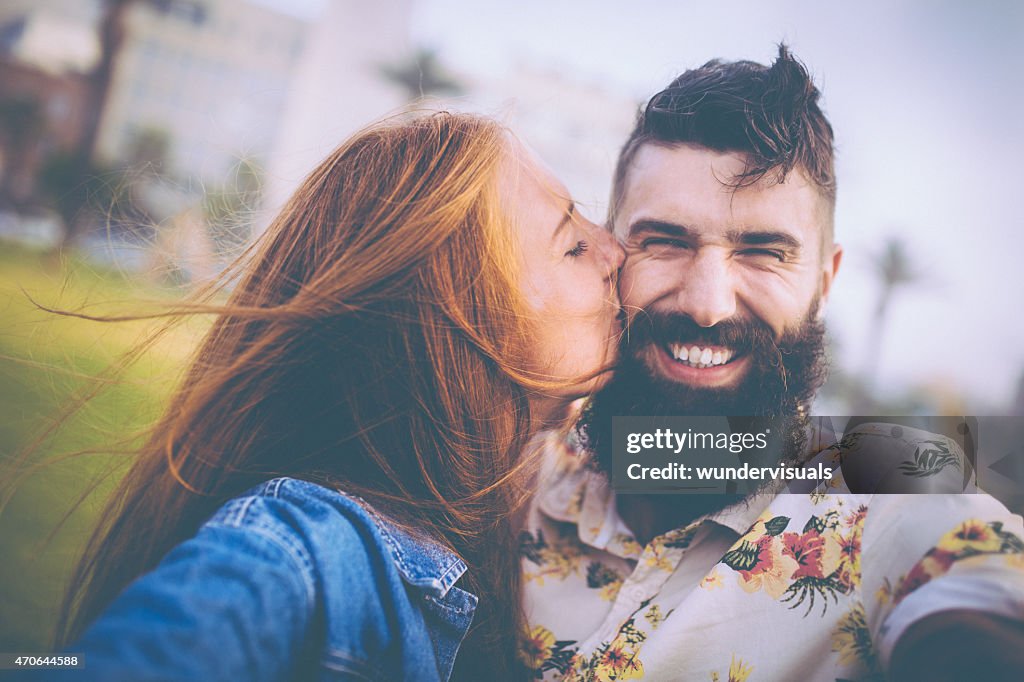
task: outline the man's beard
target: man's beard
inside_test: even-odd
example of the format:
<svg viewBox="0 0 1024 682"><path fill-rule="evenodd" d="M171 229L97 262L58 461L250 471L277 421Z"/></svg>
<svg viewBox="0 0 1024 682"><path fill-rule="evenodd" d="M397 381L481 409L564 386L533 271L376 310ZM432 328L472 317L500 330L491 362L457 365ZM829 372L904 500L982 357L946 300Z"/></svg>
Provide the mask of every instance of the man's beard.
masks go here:
<svg viewBox="0 0 1024 682"><path fill-rule="evenodd" d="M677 313L640 312L624 337L620 363L612 380L589 401L576 428L582 445L589 452L592 465L610 476L612 464L612 416L741 416L766 417L784 422L787 433L784 443L791 461L800 458L805 442L804 413L827 375L824 323L817 319L818 303L817 299L797 329L787 332L777 342L771 329L759 320L727 320L708 328L699 327L689 316ZM733 349L734 357L747 356L750 362L744 377L734 388L717 388L688 386L656 375L640 356L654 344L664 347L671 343L704 346L721 346ZM701 495L708 504L717 496Z"/></svg>

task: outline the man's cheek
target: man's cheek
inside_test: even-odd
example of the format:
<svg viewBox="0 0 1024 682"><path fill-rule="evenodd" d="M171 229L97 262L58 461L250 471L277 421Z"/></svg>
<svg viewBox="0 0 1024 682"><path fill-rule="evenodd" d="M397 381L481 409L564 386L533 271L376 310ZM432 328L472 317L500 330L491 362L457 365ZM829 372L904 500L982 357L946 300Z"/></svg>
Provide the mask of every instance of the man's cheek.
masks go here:
<svg viewBox="0 0 1024 682"><path fill-rule="evenodd" d="M627 259L619 278L619 293L621 302L627 309L628 314L633 315L637 312L636 308L644 308L663 296L671 290L673 279L670 272L662 272L663 268L656 267L656 263L648 259L637 258L632 260Z"/></svg>
<svg viewBox="0 0 1024 682"><path fill-rule="evenodd" d="M748 277L743 280L738 288L739 297L753 316L769 326L777 338L787 331L803 322L807 312L815 299L815 290L811 287L802 286L803 283L781 280L777 278L761 277Z"/></svg>

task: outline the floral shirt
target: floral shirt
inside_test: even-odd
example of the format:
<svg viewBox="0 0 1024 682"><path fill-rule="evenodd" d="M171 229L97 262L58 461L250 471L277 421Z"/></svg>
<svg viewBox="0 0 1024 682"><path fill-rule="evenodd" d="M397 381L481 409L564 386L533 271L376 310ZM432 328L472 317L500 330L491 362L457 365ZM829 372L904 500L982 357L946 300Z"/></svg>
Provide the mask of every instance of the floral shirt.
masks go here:
<svg viewBox="0 0 1024 682"><path fill-rule="evenodd" d="M564 440L552 435L545 441L545 469L521 536L524 602L528 630L520 646L520 658L537 679L575 681L650 680L829 680L880 679L896 640L910 624L931 613L952 608L973 608L1024 619L1024 533L1021 519L988 495L862 495L825 493L762 495L664 534L642 547L617 514L615 494L604 477L583 466Z"/></svg>

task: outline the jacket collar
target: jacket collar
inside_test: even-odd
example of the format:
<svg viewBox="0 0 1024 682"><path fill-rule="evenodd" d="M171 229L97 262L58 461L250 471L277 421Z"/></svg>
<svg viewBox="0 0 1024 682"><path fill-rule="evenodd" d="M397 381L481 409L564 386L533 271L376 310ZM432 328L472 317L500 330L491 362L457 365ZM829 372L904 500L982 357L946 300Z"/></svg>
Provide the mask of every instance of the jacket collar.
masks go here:
<svg viewBox="0 0 1024 682"><path fill-rule="evenodd" d="M297 489L300 495L317 497L331 504L340 506L379 534L401 577L408 585L438 599L445 597L455 583L467 570L467 565L453 552L445 548L439 543L421 534L415 534L400 527L376 511L368 502L357 495L309 481L287 477L280 477L263 483L253 490L257 494L279 497L281 488L286 485L291 489Z"/></svg>
<svg viewBox="0 0 1024 682"><path fill-rule="evenodd" d="M416 535L388 520L362 503L364 508L370 513L387 545L397 569L405 582L412 587L437 598L443 598L468 568L467 564L452 551L434 541L422 536Z"/></svg>

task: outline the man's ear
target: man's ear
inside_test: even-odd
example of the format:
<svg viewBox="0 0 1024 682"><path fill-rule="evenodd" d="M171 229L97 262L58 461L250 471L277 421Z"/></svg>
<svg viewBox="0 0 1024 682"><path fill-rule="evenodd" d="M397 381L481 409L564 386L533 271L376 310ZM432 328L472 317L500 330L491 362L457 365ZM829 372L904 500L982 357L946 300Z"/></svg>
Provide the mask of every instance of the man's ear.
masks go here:
<svg viewBox="0 0 1024 682"><path fill-rule="evenodd" d="M836 243L831 246L832 253L823 258L820 303L818 311L819 318L823 316L826 307L833 282L838 272L842 260L843 252L842 246Z"/></svg>

